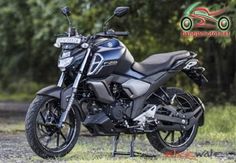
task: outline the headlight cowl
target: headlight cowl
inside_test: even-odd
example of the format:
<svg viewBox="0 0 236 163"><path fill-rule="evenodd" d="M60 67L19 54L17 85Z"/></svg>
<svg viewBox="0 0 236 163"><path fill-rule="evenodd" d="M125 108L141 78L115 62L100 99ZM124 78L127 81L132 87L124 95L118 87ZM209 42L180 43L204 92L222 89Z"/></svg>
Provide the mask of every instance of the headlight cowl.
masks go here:
<svg viewBox="0 0 236 163"><path fill-rule="evenodd" d="M66 67L70 65L73 60L73 57L69 57L65 58L59 58L58 62L58 66L61 70L65 70Z"/></svg>

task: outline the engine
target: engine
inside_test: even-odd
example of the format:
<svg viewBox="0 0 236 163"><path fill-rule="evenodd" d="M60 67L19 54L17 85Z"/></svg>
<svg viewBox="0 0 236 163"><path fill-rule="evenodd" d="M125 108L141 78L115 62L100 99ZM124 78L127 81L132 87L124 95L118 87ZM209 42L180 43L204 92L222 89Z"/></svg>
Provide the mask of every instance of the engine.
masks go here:
<svg viewBox="0 0 236 163"><path fill-rule="evenodd" d="M104 110L108 117L110 117L113 121L118 122L122 122L129 117L131 112L132 102L130 101L128 101L124 99L119 99L121 100L116 101L114 104L110 105L105 108L104 109Z"/></svg>
<svg viewBox="0 0 236 163"><path fill-rule="evenodd" d="M109 88L112 96L115 100L111 104L107 104L101 103L95 100L96 101L92 100L86 104L87 109L84 110L89 110L89 114L92 115L96 114L100 112L104 112L113 122L122 122L126 119L130 119L129 118L131 114L132 106L132 101L126 94L122 88L121 84L111 83Z"/></svg>
<svg viewBox="0 0 236 163"><path fill-rule="evenodd" d="M109 117L114 121L118 122L122 122L129 117L130 117L132 105L132 101L131 101L123 90L122 86L119 84L115 83L111 83L110 88L110 90L112 94L115 99L115 101L112 105L108 105L104 110Z"/></svg>

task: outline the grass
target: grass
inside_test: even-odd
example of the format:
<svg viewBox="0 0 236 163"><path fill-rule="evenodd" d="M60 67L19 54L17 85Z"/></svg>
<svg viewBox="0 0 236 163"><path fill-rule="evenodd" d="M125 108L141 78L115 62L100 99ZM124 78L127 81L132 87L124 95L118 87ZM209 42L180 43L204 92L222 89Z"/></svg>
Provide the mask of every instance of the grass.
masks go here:
<svg viewBox="0 0 236 163"><path fill-rule="evenodd" d="M205 125L199 129L199 132L197 138L199 140L207 140L209 139L215 141L233 141L236 145L236 106L228 105L224 105L226 106L220 106L210 107L206 107L205 121Z"/></svg>
<svg viewBox="0 0 236 163"><path fill-rule="evenodd" d="M77 144L74 148L68 155L63 158L60 158L56 161L69 162L74 162L87 163L108 163L112 162L117 163L132 163L136 162L139 163L148 162L146 163L156 162L169 163L174 162L178 163L201 162L206 163L223 162L233 162L233 160L221 160L217 158L211 157L197 157L196 159L176 158L168 158L162 155L150 146L145 136L146 135L140 135L137 140L135 147L137 151L145 153L158 155L155 157L140 157L130 158L126 156L120 156L113 158L111 157L112 145L112 137L80 137ZM196 140L186 152L200 152L212 150L220 152L236 151L236 106L228 105L223 106L206 107L205 121L205 125L199 129ZM6 125L5 121L0 120L0 132L5 132L9 133L23 131L24 129L24 122L22 121L16 123L12 122ZM122 136L119 146L119 150L124 151L128 151L129 141L129 136ZM32 159L39 162L44 161L40 158L35 156ZM84 128L82 132L86 132Z"/></svg>
<svg viewBox="0 0 236 163"><path fill-rule="evenodd" d="M0 126L0 132L9 133L10 133L24 132L24 122L17 122L19 123L15 123L5 124L3 122Z"/></svg>
<svg viewBox="0 0 236 163"><path fill-rule="evenodd" d="M152 163L157 162L170 163L174 162L181 163L208 163L229 162L233 162L233 160L225 160L217 158L211 157L194 157L193 152L199 151L198 152L210 149L214 149L214 151L227 151L228 147L220 148L222 149L217 149L217 145L211 145L211 144L199 146L199 144L195 143L187 150L186 154L170 158L163 155L159 153L154 149L150 146L147 140L144 136L139 136L136 142L135 147L136 151L146 153L146 154L157 155L156 157L139 157L131 158L128 156L116 156L115 158L111 157L112 144L112 138L108 137L80 137L77 144L74 148L68 155L63 158L58 158L57 161L60 162L66 162L95 163L108 163L112 162L117 163ZM128 151L129 141L129 137L123 136L118 146L119 151ZM37 161L43 161L43 159L36 157L32 160ZM192 153L192 157L188 157L190 152Z"/></svg>
<svg viewBox="0 0 236 163"><path fill-rule="evenodd" d="M3 102L7 101L22 102L31 101L35 95L33 93L32 95L27 93L18 93L10 94L1 92L0 95L0 101L5 101Z"/></svg>

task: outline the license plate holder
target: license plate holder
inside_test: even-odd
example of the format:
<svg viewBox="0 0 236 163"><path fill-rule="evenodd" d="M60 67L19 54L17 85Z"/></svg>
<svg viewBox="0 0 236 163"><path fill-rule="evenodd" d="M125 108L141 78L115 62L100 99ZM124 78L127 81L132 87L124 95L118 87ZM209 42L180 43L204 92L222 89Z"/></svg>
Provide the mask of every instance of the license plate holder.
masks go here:
<svg viewBox="0 0 236 163"><path fill-rule="evenodd" d="M65 44L80 44L81 43L81 39L77 37L61 37L56 39L56 43L54 43L58 45Z"/></svg>

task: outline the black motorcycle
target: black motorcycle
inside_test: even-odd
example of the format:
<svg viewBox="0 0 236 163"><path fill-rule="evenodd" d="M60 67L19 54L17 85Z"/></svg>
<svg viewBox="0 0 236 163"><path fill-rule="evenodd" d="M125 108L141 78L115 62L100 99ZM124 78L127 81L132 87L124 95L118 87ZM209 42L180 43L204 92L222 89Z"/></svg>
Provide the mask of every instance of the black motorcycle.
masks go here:
<svg viewBox="0 0 236 163"><path fill-rule="evenodd" d="M76 143L79 136L81 122L93 136L114 136L114 145L112 155L120 154L117 151L117 145L120 133L128 134L132 134L132 138L129 155L134 157L134 142L136 134L146 134L151 145L160 152L173 152L178 153L184 151L193 141L197 133L198 127L204 125L204 106L199 98L183 91L182 89L162 86L173 76L179 72L183 72L196 83L200 85L204 84L207 80L203 74L205 69L199 66L195 53L185 50L151 55L141 62L136 62L129 51L122 42L117 39L118 36L128 36L128 32L118 32L108 28L108 23L114 16L121 17L128 13L129 7L117 7L112 15L104 24L104 28L103 32L88 36L83 36L73 27L69 17L70 11L68 7L60 9L66 17L69 23L69 27L67 32L57 38L54 46L62 49L58 62L58 66L61 71L61 75L57 84L40 90L28 109L25 122L27 140L33 151L42 158L48 158L61 157L70 152Z"/></svg>

